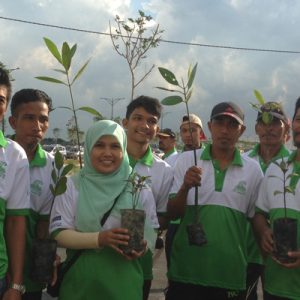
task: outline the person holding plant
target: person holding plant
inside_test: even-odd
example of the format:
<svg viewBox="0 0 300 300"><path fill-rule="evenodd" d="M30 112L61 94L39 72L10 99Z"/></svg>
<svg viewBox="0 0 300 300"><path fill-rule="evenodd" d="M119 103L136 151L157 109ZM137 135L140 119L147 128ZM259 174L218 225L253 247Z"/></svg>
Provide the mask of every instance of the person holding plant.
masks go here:
<svg viewBox="0 0 300 300"><path fill-rule="evenodd" d="M84 149L84 166L79 173L67 179L67 191L56 197L51 215L50 228L51 234L57 241L59 246L67 248L67 260L68 262L79 249L83 250L72 265L65 275L59 293L59 300L107 299L114 300L138 300L142 299L143 275L140 264L137 258L144 254L146 247L140 252L133 251L127 255L119 248L128 244L129 237L127 229L121 228L120 221L120 210L132 207L132 196L128 180L132 170L130 166L126 148L126 135L121 126L112 121L104 120L95 123L87 130ZM146 223L144 236L149 248L154 244L153 236L155 237L153 229ZM137 208L143 208L143 197L148 197L149 190L145 188L141 193ZM146 211L147 219L151 218Z"/></svg>
<svg viewBox="0 0 300 300"><path fill-rule="evenodd" d="M188 151L192 151L194 149L198 149L202 148L202 142L207 139L204 133L201 119L197 115L193 114L184 115L180 126L180 133L181 139L184 145L182 152ZM167 267L169 270L170 260L170 256L172 245L173 240L178 228L180 223L180 219L175 220L170 220L167 231L166 236L165 250L166 254L167 263ZM174 169L176 161L181 153L178 153L176 157L173 159L174 163L172 164L169 163ZM189 123L190 121L191 131L189 129Z"/></svg>
<svg viewBox="0 0 300 300"><path fill-rule="evenodd" d="M49 187L51 183L51 176L53 156L43 150L40 144L46 133L49 126L49 113L52 109L52 100L45 92L35 89L22 89L14 94L10 105L11 111L11 115L9 118L9 122L15 133L12 137L25 151L30 165L30 213L27 217L26 234L26 250L24 272L24 283L26 288L26 292L22 297L23 300L40 300L42 296L42 291L46 283L38 283L30 279L31 264L32 258L31 254L32 242L35 238L43 239L48 238L50 209L53 197Z"/></svg>
<svg viewBox="0 0 300 300"><path fill-rule="evenodd" d="M23 283L23 271L25 247L26 217L29 212L29 168L26 154L22 147L13 141L6 139L0 130L0 226L0 298L4 300L15 299L20 300L25 290ZM0 121L2 121L7 110L11 94L11 85L8 73L4 69L0 68Z"/></svg>
<svg viewBox="0 0 300 300"><path fill-rule="evenodd" d="M260 106L258 113L255 127L255 131L259 139L259 143L255 145L255 147L244 154L254 159L259 163L264 174L272 161L280 159L282 157L287 157L289 154L289 150L284 145L290 129L288 118L279 102L266 102ZM248 300L257 300L257 286L259 278L263 273L263 259L257 243L250 223L249 222L247 232L247 242L248 252L247 259L248 263L247 272L247 282ZM268 113L271 119L266 122L263 117L263 113Z"/></svg>
<svg viewBox="0 0 300 300"><path fill-rule="evenodd" d="M158 122L160 118L162 109L161 105L157 99L146 96L141 96L131 101L127 107L126 116L123 120L123 127L126 129L128 142L127 149L129 156L131 168L140 175L149 177L148 185L150 186L153 196L153 200L150 197L147 202L147 210L156 217L152 219L152 226L157 229L159 228L163 230L167 227L168 220L166 214L167 201L169 192L173 179L173 172L171 167L165 162L153 153L150 147L150 143L159 131ZM144 278L144 287L143 300L149 299L148 298L153 277L152 268L153 267L152 252L149 250L140 260L143 268Z"/></svg>
<svg viewBox="0 0 300 300"><path fill-rule="evenodd" d="M270 164L265 174L262 184L260 188L256 205L256 212L253 223L254 229L258 236L261 248L267 256L264 274L264 299L268 300L283 299L300 299L300 288L298 283L300 280L300 251L290 251L286 253L288 260L294 258L296 261L285 262L276 256L278 249L275 249L274 232L274 224L279 218L295 219L299 229L300 215L299 203L300 191L300 187L299 183L300 175L300 97L296 102L292 125L293 141L297 149L291 153L288 157L280 159ZM299 248L299 232L297 238L297 248ZM288 238L287 233L284 237Z"/></svg>
<svg viewBox="0 0 300 300"><path fill-rule="evenodd" d="M242 156L236 147L236 143L245 130L244 121L244 114L238 105L231 102L221 102L213 107L208 125L211 135L212 143L196 151L197 167L194 161L194 153L190 151L182 153L177 160L174 172L174 181L168 203L168 213L172 219L181 218L181 222L172 245L170 270L168 271L169 285L166 296L166 300L184 299L189 300L203 299L210 300L236 299L245 300L246 278L246 248L245 239L247 219L253 217L258 188L263 176L258 164L250 158ZM206 243L196 246L189 243L187 232L187 226L196 222L200 222L206 235ZM198 206L195 205L195 186L198 186ZM199 220L194 219L198 214Z"/></svg>

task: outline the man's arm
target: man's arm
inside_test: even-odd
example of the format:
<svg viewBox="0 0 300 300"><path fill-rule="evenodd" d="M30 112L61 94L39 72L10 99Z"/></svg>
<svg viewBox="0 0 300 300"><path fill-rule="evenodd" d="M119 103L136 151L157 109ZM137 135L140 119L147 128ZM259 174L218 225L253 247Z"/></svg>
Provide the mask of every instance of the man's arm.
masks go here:
<svg viewBox="0 0 300 300"><path fill-rule="evenodd" d="M196 186L200 186L201 182L201 170L199 167L193 166L187 170L185 174L183 182L179 190L174 198L169 199L167 208L168 214L171 220L174 220L179 218L183 216L185 211L186 204L187 198L188 193L191 188Z"/></svg>
<svg viewBox="0 0 300 300"><path fill-rule="evenodd" d="M8 269L9 279L10 283L23 284L23 271L25 248L25 242L26 222L26 218L23 216L7 216L5 220L5 237L8 254L8 259L9 271ZM21 295L17 290L8 289L5 294L3 299L21 299Z"/></svg>
<svg viewBox="0 0 300 300"><path fill-rule="evenodd" d="M262 254L271 254L273 251L273 246L274 244L272 231L267 220L267 219L264 214L257 212L254 217L251 221L253 229L254 232L258 240L261 249L264 253Z"/></svg>

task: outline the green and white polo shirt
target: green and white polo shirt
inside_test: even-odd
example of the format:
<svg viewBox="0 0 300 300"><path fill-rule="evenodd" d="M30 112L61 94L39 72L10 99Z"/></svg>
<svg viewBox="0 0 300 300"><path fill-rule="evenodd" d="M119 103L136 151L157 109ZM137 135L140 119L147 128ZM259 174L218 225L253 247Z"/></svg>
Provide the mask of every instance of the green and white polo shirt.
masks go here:
<svg viewBox="0 0 300 300"><path fill-rule="evenodd" d="M162 159L166 162L172 167L174 167L178 156L178 153L175 147L174 146L171 150L162 156Z"/></svg>
<svg viewBox="0 0 300 300"><path fill-rule="evenodd" d="M247 257L247 261L250 263L263 264L263 259L254 235L251 224L249 223L247 227L247 252L248 250ZM253 149L245 153L244 155L247 155L255 160L259 163L264 174L271 162L267 163L265 163L259 154L259 144L256 144ZM280 158L289 156L290 153L288 149L283 145L282 145L278 153L271 161L275 161Z"/></svg>
<svg viewBox="0 0 300 300"><path fill-rule="evenodd" d="M6 216L24 216L28 214L30 205L29 198L29 170L27 157L25 152L21 146L9 139L5 139L2 132L0 130L0 278L4 277L7 271L8 261L4 236L4 222Z"/></svg>
<svg viewBox="0 0 300 300"><path fill-rule="evenodd" d="M190 189L187 198L187 205L180 225L173 242L171 256L171 266L168 274L169 280L231 290L244 290L246 286L246 242L245 238L247 218L254 216L255 204L259 186L263 175L258 164L250 158L241 156L238 150L235 150L233 162L224 170L220 169L218 161L211 159L211 145L207 145L205 149L197 149L197 165L202 169L201 184L198 190L199 204L197 208L194 204L195 188ZM174 181L169 201L171 201L182 185L185 173L194 163L193 151L181 153L176 163L174 174ZM189 245L186 229L187 225L195 222L194 218L196 208L199 212L199 216L208 240L207 244L200 247Z"/></svg>
<svg viewBox="0 0 300 300"><path fill-rule="evenodd" d="M52 182L51 175L54 157L50 154L42 149L41 145L38 145L34 158L30 163L30 213L27 217L26 246L26 252L24 272L24 282L27 291L32 292L42 290L43 285L31 281L29 277L30 269L31 253L32 241L36 236L36 227L39 220L49 220L50 209L53 197L49 187Z"/></svg>
<svg viewBox="0 0 300 300"><path fill-rule="evenodd" d="M284 217L284 210L283 195L275 193L277 191L281 191L283 177L283 173L279 167L272 163L267 170L259 191L258 199L256 205L256 211L265 214L268 218L272 227L275 219ZM290 269L285 268L276 263L271 257L267 257L266 263L264 281L264 289L269 293L281 297L292 299L300 299L300 268ZM293 176L286 180L286 186L291 186L295 192L295 196L291 193L287 193L286 196L287 216L298 220L298 248L300 245L300 186L299 177ZM296 152L292 152L288 158L284 158L290 162L290 164L286 176L287 177L291 174L300 174L300 163L293 160L295 159ZM278 160L279 163L282 160Z"/></svg>

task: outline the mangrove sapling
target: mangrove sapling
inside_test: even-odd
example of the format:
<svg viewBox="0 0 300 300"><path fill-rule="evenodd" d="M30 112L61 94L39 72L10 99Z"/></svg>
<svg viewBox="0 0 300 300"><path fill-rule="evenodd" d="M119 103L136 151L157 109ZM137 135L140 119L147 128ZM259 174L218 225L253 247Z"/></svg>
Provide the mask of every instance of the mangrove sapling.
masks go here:
<svg viewBox="0 0 300 300"><path fill-rule="evenodd" d="M77 113L78 110L85 111L92 114L102 119L102 115L96 110L90 107L81 107L76 109L73 94L72 87L75 82L82 74L86 68L90 60L90 59L85 62L83 66L79 69L75 76L71 79L70 71L72 63L73 56L75 55L77 49L77 45L75 43L71 48L67 42L64 42L62 46L61 53L58 49L55 43L48 38L44 37L44 41L48 49L54 58L58 61L62 68L63 69L55 69L53 70L66 76L66 82L56 78L45 76L40 76L36 77L37 79L49 82L58 84L62 84L68 87L69 92L71 100L71 107L61 106L58 108L64 108L72 111L75 123L76 130L77 144L77 148L80 149L80 140ZM82 157L79 151L79 158L80 168L82 168Z"/></svg>
<svg viewBox="0 0 300 300"><path fill-rule="evenodd" d="M197 166L196 148L193 139L191 124L190 120L190 116L188 103L192 95L193 89L192 87L196 73L197 69L197 62L193 68L190 66L188 70L188 79L186 84L182 78L181 80L181 84L177 81L176 77L170 70L160 67L158 68L160 73L165 80L170 84L176 86L176 89L172 89L161 87L156 87L162 90L172 92L178 93L181 95L173 95L165 98L160 102L164 105L176 105L180 103L184 103L185 105L188 118L189 130L193 147L194 165ZM195 188L195 218L194 223L187 226L187 230L189 239L190 246L191 245L201 246L207 243L207 239L201 223L199 222L198 197L198 185Z"/></svg>
<svg viewBox="0 0 300 300"><path fill-rule="evenodd" d="M283 263L290 263L295 261L296 259L288 256L288 251L297 251L297 231L298 223L297 219L288 217L287 200L287 194L289 193L295 195L295 189L290 185L286 184L287 180L300 176L299 174L292 172L291 174L287 175L289 168L290 162L281 157L281 161L275 161L274 163L279 167L283 174L283 178L276 176L268 176L273 177L280 179L282 182L282 186L281 190L274 191L274 196L281 194L283 198L284 216L280 218L276 218L273 223L274 250L273 254L276 258L278 260Z"/></svg>
<svg viewBox="0 0 300 300"><path fill-rule="evenodd" d="M43 239L37 238L33 240L31 253L32 261L31 260L30 276L33 281L43 283L51 283L53 275L54 263L56 255L57 241L48 237ZM50 189L53 197L52 197L49 215L51 216L53 205L56 197L62 194L66 191L67 185L67 175L73 168L73 164L68 164L64 166L64 159L62 154L57 150L54 157L52 173L51 174L52 182L50 185Z"/></svg>
<svg viewBox="0 0 300 300"><path fill-rule="evenodd" d="M150 176L142 176L135 172L133 172L129 177L127 181L129 185L132 198L132 209L121 209L121 227L128 229L128 233L130 237L129 241L127 246L120 246L120 247L126 255L130 255L133 250L139 252L143 250L144 248L143 242L144 238L144 234L145 218L146 218L145 211L137 208L140 200L140 196L141 192L146 186L147 181L149 180Z"/></svg>

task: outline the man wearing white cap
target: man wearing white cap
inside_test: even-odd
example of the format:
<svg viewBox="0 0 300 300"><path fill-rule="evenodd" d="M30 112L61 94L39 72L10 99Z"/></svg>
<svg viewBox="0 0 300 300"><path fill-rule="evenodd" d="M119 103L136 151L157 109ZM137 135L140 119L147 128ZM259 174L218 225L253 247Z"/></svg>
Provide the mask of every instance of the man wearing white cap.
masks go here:
<svg viewBox="0 0 300 300"><path fill-rule="evenodd" d="M185 151L202 148L201 147L201 142L207 139L203 131L202 121L201 120L197 115L193 114L189 114L189 117L186 115L183 116L181 125L180 126L180 133L182 141L184 145L183 151ZM189 119L190 119L191 132L190 133L189 123Z"/></svg>

